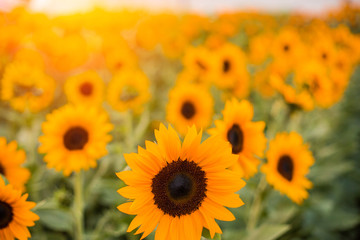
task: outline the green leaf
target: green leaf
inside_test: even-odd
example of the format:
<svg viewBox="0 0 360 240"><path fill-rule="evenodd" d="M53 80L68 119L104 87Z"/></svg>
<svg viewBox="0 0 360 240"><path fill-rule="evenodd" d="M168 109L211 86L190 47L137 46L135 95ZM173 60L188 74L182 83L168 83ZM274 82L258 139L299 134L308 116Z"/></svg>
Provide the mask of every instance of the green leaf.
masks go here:
<svg viewBox="0 0 360 240"><path fill-rule="evenodd" d="M276 239L290 229L290 225L284 224L272 224L264 223L259 227L255 229L249 233L245 240L271 240Z"/></svg>
<svg viewBox="0 0 360 240"><path fill-rule="evenodd" d="M217 240L221 240L221 234L215 233L214 239L213 237L212 239L210 233L208 229L204 228L202 232L202 238L209 239Z"/></svg>
<svg viewBox="0 0 360 240"><path fill-rule="evenodd" d="M326 225L335 230L343 230L350 229L354 227L358 224L360 223L360 216L355 212L347 212L338 210L331 213L330 217L325 220Z"/></svg>
<svg viewBox="0 0 360 240"><path fill-rule="evenodd" d="M73 218L71 212L69 211L64 210L60 209L40 209L35 213L39 215L40 219L39 221L44 225L49 228L54 230L61 231L72 232L73 228Z"/></svg>

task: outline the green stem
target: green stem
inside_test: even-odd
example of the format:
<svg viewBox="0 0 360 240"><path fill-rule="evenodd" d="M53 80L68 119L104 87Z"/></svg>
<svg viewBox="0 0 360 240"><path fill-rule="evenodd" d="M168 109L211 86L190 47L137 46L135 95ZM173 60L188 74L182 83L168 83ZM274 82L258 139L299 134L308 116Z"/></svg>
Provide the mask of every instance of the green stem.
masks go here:
<svg viewBox="0 0 360 240"><path fill-rule="evenodd" d="M83 202L84 204L83 197L83 171L79 171L81 172L75 173L74 180L74 200L73 211L75 219L75 239L78 240L83 240L83 231L84 227L83 214L84 207Z"/></svg>
<svg viewBox="0 0 360 240"><path fill-rule="evenodd" d="M139 122L134 131L134 138L136 143L142 137L148 126L150 121L150 115L149 117L150 111L149 113L149 108L150 107L146 106L142 114Z"/></svg>
<svg viewBox="0 0 360 240"><path fill-rule="evenodd" d="M128 110L126 113L125 118L125 135L126 139L125 139L127 151L132 152L134 145L133 126L132 111Z"/></svg>
<svg viewBox="0 0 360 240"><path fill-rule="evenodd" d="M262 175L255 193L254 199L250 209L249 216L249 218L247 226L247 231L249 232L255 228L257 224L262 208L262 196L265 189L267 185L266 182L265 176L263 175Z"/></svg>

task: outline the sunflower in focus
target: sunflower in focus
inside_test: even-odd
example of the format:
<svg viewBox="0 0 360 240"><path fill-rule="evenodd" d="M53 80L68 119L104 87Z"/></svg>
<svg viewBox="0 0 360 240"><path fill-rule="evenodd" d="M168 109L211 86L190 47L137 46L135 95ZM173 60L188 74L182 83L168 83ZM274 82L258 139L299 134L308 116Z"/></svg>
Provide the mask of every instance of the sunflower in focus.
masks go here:
<svg viewBox="0 0 360 240"><path fill-rule="evenodd" d="M6 67L3 79L1 81L1 98L5 101L9 101L10 105L16 110L22 112L26 110L33 112L37 112L49 106L53 99L56 86L55 81L44 73L41 69L22 63L18 63L14 62Z"/></svg>
<svg viewBox="0 0 360 240"><path fill-rule="evenodd" d="M301 204L303 200L308 197L308 192L305 190L312 187L312 183L304 176L308 173L310 167L314 164L314 159L311 152L308 150L309 146L303 143L302 137L297 132L292 132L290 133L281 133L277 134L274 140L270 141L269 148L267 155L267 163L261 167L261 171L265 173L268 183L274 186L274 188L287 195L290 199L298 204Z"/></svg>
<svg viewBox="0 0 360 240"><path fill-rule="evenodd" d="M17 142L13 141L7 144L5 137L0 137L0 174L6 177L12 186L17 189L23 191L25 190L24 184L26 183L30 176L30 171L27 169L20 166L25 162L26 155L23 150L17 150Z"/></svg>
<svg viewBox="0 0 360 240"><path fill-rule="evenodd" d="M106 113L95 108L90 108L83 105L67 105L58 109L47 115L47 120L43 123L42 128L44 135L39 138L40 143L39 152L46 154L44 158L48 168L54 168L58 171L63 171L64 175L67 176L74 171L78 172L83 169L85 170L96 167L96 160L101 157L107 155L106 145L112 138L108 133L112 130L113 126L109 121Z"/></svg>
<svg viewBox="0 0 360 240"><path fill-rule="evenodd" d="M159 240L172 239L180 239L197 240L201 238L203 226L209 230L212 237L217 233L223 233L214 218L223 221L233 221L236 217L225 207L238 208L244 203L235 192L242 188L245 183L236 172L226 169L236 163L237 157L231 153L231 147L227 142L217 137L211 137L201 143L202 132L197 133L195 126L189 128L182 144L174 128L167 128L161 124L159 130L155 130L156 143L145 141L146 149L138 147L138 153L124 154L125 159L132 170L117 173L118 177L128 185L118 190L119 194L131 200L117 207L122 212L135 216L128 229L128 233L139 227L135 234L143 233L141 240L149 235L156 227L155 239Z"/></svg>
<svg viewBox="0 0 360 240"><path fill-rule="evenodd" d="M169 94L169 101L166 110L167 119L170 123L174 124L175 128L182 135L186 133L188 126L194 125L198 128L205 128L210 125L213 112L213 101L212 97L207 89L198 85L192 84L181 84L172 89Z"/></svg>
<svg viewBox="0 0 360 240"><path fill-rule="evenodd" d="M64 87L65 93L70 103L79 104L84 104L90 106L98 106L102 104L103 98L104 85L103 81L98 74L94 71L88 71L68 78L66 82Z"/></svg>
<svg viewBox="0 0 360 240"><path fill-rule="evenodd" d="M264 134L265 122L261 121L255 122L251 122L254 112L252 104L246 100L239 101L234 98L226 102L223 112L223 120L216 120L215 123L216 127L208 130L211 135L218 135L223 139L229 142L232 146L232 153L238 155L238 164L234 165L234 170L240 171L242 176L248 178L254 175L258 171L257 168L261 161L256 157L263 157L266 146L266 138Z"/></svg>
<svg viewBox="0 0 360 240"><path fill-rule="evenodd" d="M107 100L110 105L116 110L122 112L130 109L137 113L141 113L143 106L151 97L149 89L149 80L145 74L139 70L128 70L119 72L114 76L108 85L107 92Z"/></svg>
<svg viewBox="0 0 360 240"><path fill-rule="evenodd" d="M0 240L14 240L15 238L23 240L26 240L32 236L27 228L28 227L34 226L34 221L36 221L40 218L37 215L30 211L36 204L33 202L26 201L28 194L21 195L20 191L13 188L12 184L5 185L4 180L0 177Z"/></svg>

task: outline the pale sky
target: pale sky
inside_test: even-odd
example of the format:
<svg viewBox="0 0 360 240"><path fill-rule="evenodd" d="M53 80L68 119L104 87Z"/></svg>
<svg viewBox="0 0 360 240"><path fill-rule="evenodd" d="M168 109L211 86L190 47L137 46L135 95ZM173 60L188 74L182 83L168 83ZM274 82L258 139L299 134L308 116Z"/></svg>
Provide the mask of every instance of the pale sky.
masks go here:
<svg viewBox="0 0 360 240"><path fill-rule="evenodd" d="M330 9L336 8L340 5L342 0L250 0L252 1L246 0L31 0L30 7L34 10L39 11L43 11L54 14L66 13L80 11L85 11L90 9L94 6L104 6L110 9L124 6L139 7L144 7L157 10L160 9L168 9L184 11L191 11L209 13L228 10L238 10L255 9L267 11L292 11L314 13L320 13ZM21 0L0 0L0 9L8 9L17 2L21 2ZM360 4L360 0L353 0L351 1Z"/></svg>

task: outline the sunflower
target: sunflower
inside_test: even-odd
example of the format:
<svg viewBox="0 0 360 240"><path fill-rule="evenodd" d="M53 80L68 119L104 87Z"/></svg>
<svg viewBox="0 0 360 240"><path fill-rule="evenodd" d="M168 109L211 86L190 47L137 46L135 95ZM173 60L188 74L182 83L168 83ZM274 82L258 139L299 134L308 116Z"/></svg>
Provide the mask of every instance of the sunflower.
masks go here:
<svg viewBox="0 0 360 240"><path fill-rule="evenodd" d="M30 171L25 168L19 166L24 163L26 157L24 150L17 150L17 145L16 141L12 141L8 145L4 137L0 137L0 174L6 177L10 183L17 189L24 191L24 185L30 177Z"/></svg>
<svg viewBox="0 0 360 240"><path fill-rule="evenodd" d="M274 140L270 141L269 148L267 155L267 163L261 167L261 171L265 173L268 183L274 186L274 188L285 194L292 200L298 204L301 204L303 200L308 197L308 192L305 190L312 187L312 183L304 176L308 173L310 167L315 162L311 152L307 149L310 147L306 144L303 144L303 139L299 134L295 132L290 133L281 133L277 134Z"/></svg>
<svg viewBox="0 0 360 240"><path fill-rule="evenodd" d="M169 101L167 107L167 119L170 123L174 124L175 127L182 135L186 133L188 126L192 126L194 123L197 128L205 128L210 125L213 112L213 101L212 97L206 88L193 84L182 84L177 86L170 91L169 97Z"/></svg>
<svg viewBox="0 0 360 240"><path fill-rule="evenodd" d="M312 96L309 92L309 91L305 89L301 89L300 91L285 83L284 80L279 75L275 74L271 74L269 78L269 82L272 87L281 94L286 102L291 105L294 106L298 107L307 111L310 111L314 109L314 104L315 104Z"/></svg>
<svg viewBox="0 0 360 240"><path fill-rule="evenodd" d="M70 102L76 104L85 104L89 106L98 106L102 103L103 99L104 84L103 81L98 74L94 71L88 71L68 78L66 82L64 87L65 89L65 93L69 101Z"/></svg>
<svg viewBox="0 0 360 240"><path fill-rule="evenodd" d="M329 79L327 70L324 65L317 61L313 60L300 65L300 66L295 72L295 77L294 79L297 84L301 86L311 94L317 104L321 107L330 107L333 103L332 99L332 95L333 97L331 80Z"/></svg>
<svg viewBox="0 0 360 240"><path fill-rule="evenodd" d="M271 45L274 38L272 35L273 34L265 33L254 37L250 39L249 46L249 60L254 64L258 64L258 65L264 62L269 56L269 50L271 49Z"/></svg>
<svg viewBox="0 0 360 240"><path fill-rule="evenodd" d="M217 137L211 137L201 143L202 132L197 133L195 126L189 128L182 145L177 134L173 128L167 128L161 124L159 130L154 130L157 143L146 141L146 149L139 147L138 152L124 155L126 161L132 170L117 173L118 177L128 185L118 190L119 194L131 200L117 207L119 210L127 214L136 215L128 229L128 233L139 227L135 234L143 233L142 239L149 235L157 225L155 240L176 239L187 239L191 240L200 239L203 227L208 229L212 237L217 233L223 233L214 219L229 221L235 220L233 214L224 207L237 208L244 204L236 192L246 184L236 172L226 169L236 163L236 155L231 154L231 147L227 142Z"/></svg>
<svg viewBox="0 0 360 240"><path fill-rule="evenodd" d="M246 67L246 59L245 55L239 47L230 43L226 43L216 50L215 54L217 58L217 68L216 77L214 77L214 83L220 88L226 88L233 87L236 83L237 78L239 78L239 75L242 76L244 72L247 72Z"/></svg>
<svg viewBox="0 0 360 240"><path fill-rule="evenodd" d="M141 111L144 104L149 100L151 96L149 90L149 80L145 74L139 70L125 70L117 73L110 82L108 86L107 95L107 100L110 105L116 110L121 111L125 111L129 109L133 110L137 113Z"/></svg>
<svg viewBox="0 0 360 240"><path fill-rule="evenodd" d="M264 151L266 147L266 139L264 134L265 122L261 121L255 122L251 122L254 112L252 104L246 100L239 101L234 98L226 102L223 112L223 120L216 120L215 123L216 127L208 130L211 135L218 135L223 139L231 143L232 147L232 153L238 155L238 164L234 166L234 169L239 170L245 178L248 178L255 174L260 161L256 156L263 157Z"/></svg>
<svg viewBox="0 0 360 240"><path fill-rule="evenodd" d="M215 57L214 56L207 48L200 46L200 47L193 48L195 47L189 47L186 51L184 56L183 59L184 68L195 73L201 78L205 81L212 81L214 73L216 72L216 66L217 62Z"/></svg>
<svg viewBox="0 0 360 240"><path fill-rule="evenodd" d="M72 171L79 172L82 168L86 170L90 168L96 167L96 159L97 159L107 154L106 145L112 138L108 133L113 127L109 122L108 117L104 112L95 108L90 108L83 105L67 105L54 111L47 116L47 120L43 123L42 128L44 135L40 136L39 140L42 145L38 148L40 153L46 153L44 160L49 168L54 168L58 171L64 170L64 175L68 176Z"/></svg>
<svg viewBox="0 0 360 240"><path fill-rule="evenodd" d="M27 64L14 62L6 67L3 79L1 81L1 98L6 101L9 101L11 106L16 110L22 112L29 109L32 112L37 112L47 107L52 102L56 85L55 81L50 77L48 76L40 69Z"/></svg>
<svg viewBox="0 0 360 240"><path fill-rule="evenodd" d="M110 71L115 73L116 72L124 69L137 67L138 63L138 60L136 55L126 44L121 41L119 45L119 41L116 46L109 47L104 47L104 53L106 64Z"/></svg>
<svg viewBox="0 0 360 240"><path fill-rule="evenodd" d="M37 215L30 211L34 206L35 208L35 203L33 202L26 201L28 194L21 195L20 191L13 188L12 184L5 185L4 181L0 176L0 240L14 240L15 238L23 240L26 240L31 237L30 233L26 227L34 226L34 222L40 218Z"/></svg>
<svg viewBox="0 0 360 240"><path fill-rule="evenodd" d="M304 46L300 38L298 31L292 28L283 28L279 33L272 43L271 49L272 55L274 58L274 62L273 64L277 66L277 68L282 70L283 75L289 72L303 57L304 50Z"/></svg>

